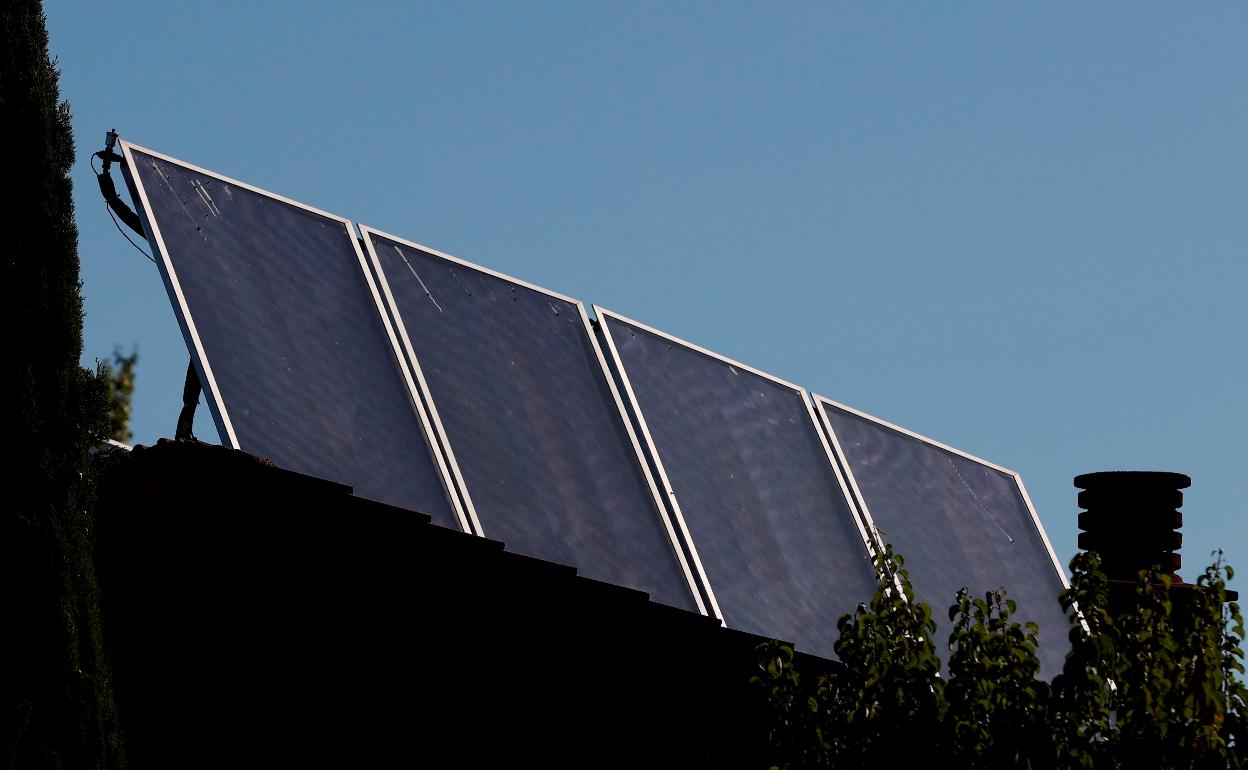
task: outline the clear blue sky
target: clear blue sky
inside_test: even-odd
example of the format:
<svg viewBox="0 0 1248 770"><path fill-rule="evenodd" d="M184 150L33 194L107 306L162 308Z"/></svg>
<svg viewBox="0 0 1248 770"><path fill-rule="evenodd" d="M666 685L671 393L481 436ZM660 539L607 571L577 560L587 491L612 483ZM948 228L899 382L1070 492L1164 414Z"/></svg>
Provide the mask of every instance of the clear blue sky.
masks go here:
<svg viewBox="0 0 1248 770"><path fill-rule="evenodd" d="M614 310L1021 472L1061 560L1076 552L1076 474L1114 468L1188 472L1183 576L1192 578L1217 546L1248 575L1248 506L1245 495L1248 358L1248 4L1082 4L698 4L244 3L48 3L51 46L61 63L63 96L71 101L81 161L74 174L87 313L85 363L136 342L141 350L133 429L143 444L173 434L187 354L156 269L126 244L105 213L86 160L110 127L140 144ZM214 433L201 410L199 434Z"/></svg>

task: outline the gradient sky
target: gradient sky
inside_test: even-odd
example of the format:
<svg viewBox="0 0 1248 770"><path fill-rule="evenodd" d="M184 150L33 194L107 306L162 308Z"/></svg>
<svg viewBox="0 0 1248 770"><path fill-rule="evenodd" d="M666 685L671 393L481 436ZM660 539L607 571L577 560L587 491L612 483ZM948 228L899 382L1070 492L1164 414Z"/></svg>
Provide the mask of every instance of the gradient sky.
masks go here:
<svg viewBox="0 0 1248 770"><path fill-rule="evenodd" d="M136 343L140 352L133 428L140 444L173 434L188 354L156 269L125 242L108 217L86 160L110 127L137 143L624 314L1020 472L1063 563L1077 551L1075 474L1100 470L1170 470L1188 473L1183 576L1192 580L1216 547L1248 571L1248 507L1244 498L1248 308L1248 4L1021 4L448 3L153 3L68 0L47 6L52 52L60 59L62 95L72 103L80 161L74 172L87 319L84 364ZM202 408L197 433L215 434Z"/></svg>

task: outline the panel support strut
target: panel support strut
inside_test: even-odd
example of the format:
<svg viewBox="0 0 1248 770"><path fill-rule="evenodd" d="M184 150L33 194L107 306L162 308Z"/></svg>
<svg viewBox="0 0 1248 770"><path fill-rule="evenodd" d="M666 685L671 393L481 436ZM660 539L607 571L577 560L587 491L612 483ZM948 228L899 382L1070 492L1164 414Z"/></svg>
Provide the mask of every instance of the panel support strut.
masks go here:
<svg viewBox="0 0 1248 770"><path fill-rule="evenodd" d="M179 416L175 433L175 439L197 441L192 431L193 427L194 414L199 401L201 384L192 360L188 365L183 392L183 405Z"/></svg>

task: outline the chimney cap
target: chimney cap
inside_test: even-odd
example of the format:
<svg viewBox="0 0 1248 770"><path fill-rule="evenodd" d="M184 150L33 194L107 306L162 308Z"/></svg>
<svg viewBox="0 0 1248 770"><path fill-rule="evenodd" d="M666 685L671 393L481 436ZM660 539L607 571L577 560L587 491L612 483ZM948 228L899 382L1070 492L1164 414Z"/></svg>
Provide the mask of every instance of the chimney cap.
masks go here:
<svg viewBox="0 0 1248 770"><path fill-rule="evenodd" d="M1184 489L1190 487L1192 482L1188 475L1180 473L1156 471L1104 471L1084 474L1075 477L1073 481L1075 487L1082 489L1130 488L1137 489L1145 488L1162 489Z"/></svg>

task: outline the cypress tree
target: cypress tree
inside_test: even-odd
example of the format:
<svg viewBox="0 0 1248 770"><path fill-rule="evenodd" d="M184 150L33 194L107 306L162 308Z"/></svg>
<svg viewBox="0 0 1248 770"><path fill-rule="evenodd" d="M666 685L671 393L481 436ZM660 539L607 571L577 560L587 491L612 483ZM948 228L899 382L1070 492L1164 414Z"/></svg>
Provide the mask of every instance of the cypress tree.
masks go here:
<svg viewBox="0 0 1248 770"><path fill-rule="evenodd" d="M3 127L6 240L0 262L7 369L3 376L8 456L0 514L0 672L0 767L119 767L121 760L117 729L99 641L99 620L89 544L93 490L90 448L108 428L106 388L97 373L81 368L83 314L70 171L75 153L68 105L60 99L56 62L49 56L45 17L39 0L7 0L1 12L4 44L0 57L0 123Z"/></svg>

